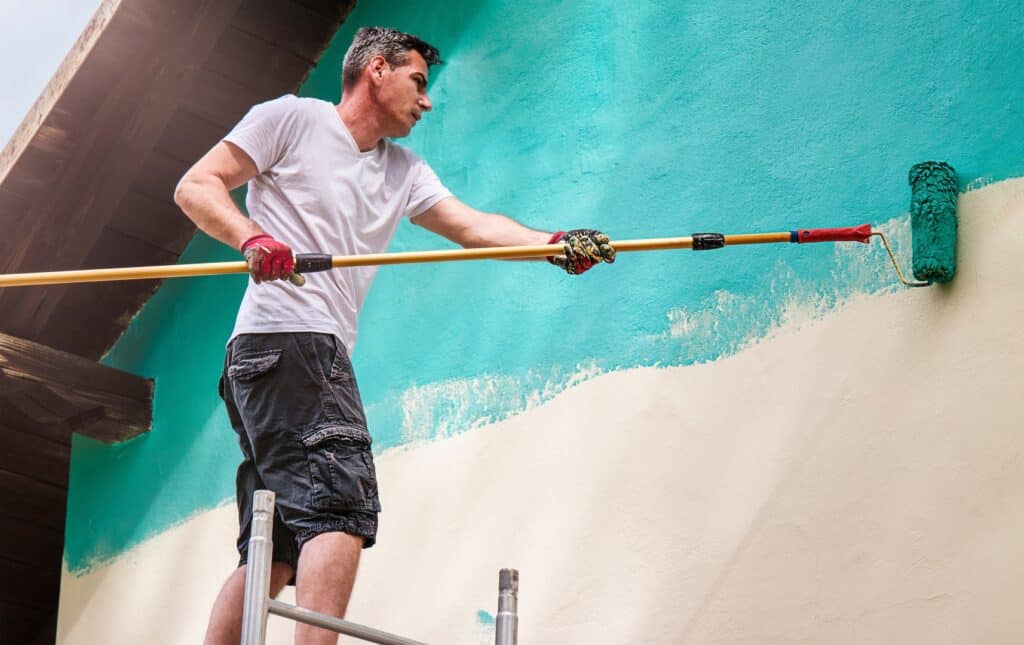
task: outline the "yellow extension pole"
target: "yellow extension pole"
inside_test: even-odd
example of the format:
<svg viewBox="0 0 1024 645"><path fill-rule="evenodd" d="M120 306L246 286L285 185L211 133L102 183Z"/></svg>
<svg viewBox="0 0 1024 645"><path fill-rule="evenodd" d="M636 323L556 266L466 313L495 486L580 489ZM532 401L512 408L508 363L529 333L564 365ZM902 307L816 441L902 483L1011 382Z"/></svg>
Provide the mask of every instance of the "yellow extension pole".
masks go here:
<svg viewBox="0 0 1024 645"><path fill-rule="evenodd" d="M245 261L74 270L0 275L0 287L32 286L128 280L172 278L247 273L248 269ZM374 254L351 256L332 256L331 268L376 265L388 265L485 259L517 259L543 257L562 254L562 244L501 247ZM675 237L616 241L611 242L617 252L662 250L692 248L693 237ZM731 245L791 242L791 233L774 233L729 235L724 238L726 246Z"/></svg>

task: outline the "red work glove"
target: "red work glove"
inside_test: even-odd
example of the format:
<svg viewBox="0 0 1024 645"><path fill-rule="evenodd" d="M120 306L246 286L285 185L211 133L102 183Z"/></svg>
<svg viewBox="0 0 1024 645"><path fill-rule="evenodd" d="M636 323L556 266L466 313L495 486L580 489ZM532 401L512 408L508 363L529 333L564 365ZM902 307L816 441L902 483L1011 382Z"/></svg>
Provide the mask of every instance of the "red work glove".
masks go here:
<svg viewBox="0 0 1024 645"><path fill-rule="evenodd" d="M553 234L548 244L563 242L564 256L548 256L548 261L564 270L571 275L580 275L600 262L613 263L616 255L615 249L611 246L609 237L602 232L590 229L576 229L566 232L559 231Z"/></svg>
<svg viewBox="0 0 1024 645"><path fill-rule="evenodd" d="M245 257L252 278L257 284L265 281L281 279L291 279L295 266L294 255L290 247L267 234L261 234L250 238L242 244L241 251Z"/></svg>

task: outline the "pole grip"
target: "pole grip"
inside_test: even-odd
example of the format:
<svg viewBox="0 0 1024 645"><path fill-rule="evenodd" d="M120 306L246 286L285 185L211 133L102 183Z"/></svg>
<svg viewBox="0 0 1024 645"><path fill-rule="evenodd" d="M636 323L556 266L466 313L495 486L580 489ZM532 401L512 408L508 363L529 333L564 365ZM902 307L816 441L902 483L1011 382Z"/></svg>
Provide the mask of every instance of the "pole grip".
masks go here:
<svg viewBox="0 0 1024 645"><path fill-rule="evenodd" d="M330 254L318 253L302 253L295 255L295 272L300 274L325 271L332 269L332 257Z"/></svg>
<svg viewBox="0 0 1024 645"><path fill-rule="evenodd" d="M868 243L871 235L871 227L869 223L854 227L815 229L800 229L791 232L791 242L800 243L823 242L835 242L852 241L864 243Z"/></svg>
<svg viewBox="0 0 1024 645"><path fill-rule="evenodd" d="M725 235L718 233L695 233L691 236L692 240L692 250L696 251L717 249L722 248L725 244Z"/></svg>

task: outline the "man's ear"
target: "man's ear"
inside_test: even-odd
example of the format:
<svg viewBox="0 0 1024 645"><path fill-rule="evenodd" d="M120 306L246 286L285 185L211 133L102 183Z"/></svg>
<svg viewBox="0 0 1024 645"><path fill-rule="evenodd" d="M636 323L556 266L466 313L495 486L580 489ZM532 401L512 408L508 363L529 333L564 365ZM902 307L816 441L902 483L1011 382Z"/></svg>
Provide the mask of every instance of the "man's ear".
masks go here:
<svg viewBox="0 0 1024 645"><path fill-rule="evenodd" d="M371 77L371 82L378 85L383 76L384 72L388 67L388 63L383 56L378 55L371 58L367 66L369 72Z"/></svg>

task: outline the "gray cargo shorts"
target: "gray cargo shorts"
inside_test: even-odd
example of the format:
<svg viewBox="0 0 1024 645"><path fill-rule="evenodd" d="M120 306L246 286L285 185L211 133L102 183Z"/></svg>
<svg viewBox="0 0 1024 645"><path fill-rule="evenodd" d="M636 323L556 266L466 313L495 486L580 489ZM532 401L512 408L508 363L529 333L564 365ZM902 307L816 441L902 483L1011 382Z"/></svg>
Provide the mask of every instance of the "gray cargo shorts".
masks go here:
<svg viewBox="0 0 1024 645"><path fill-rule="evenodd" d="M345 347L332 335L316 333L272 333L268 334L242 334L233 339L227 349L220 390L232 426L237 435L243 458L237 470L236 488L240 530L237 543L241 564L245 564L251 527L253 492L259 489L273 490L276 495L273 541L273 560L297 567L298 555L304 543L322 533L339 531L364 538L364 549L375 544L380 505L370 438L356 381Z"/></svg>

